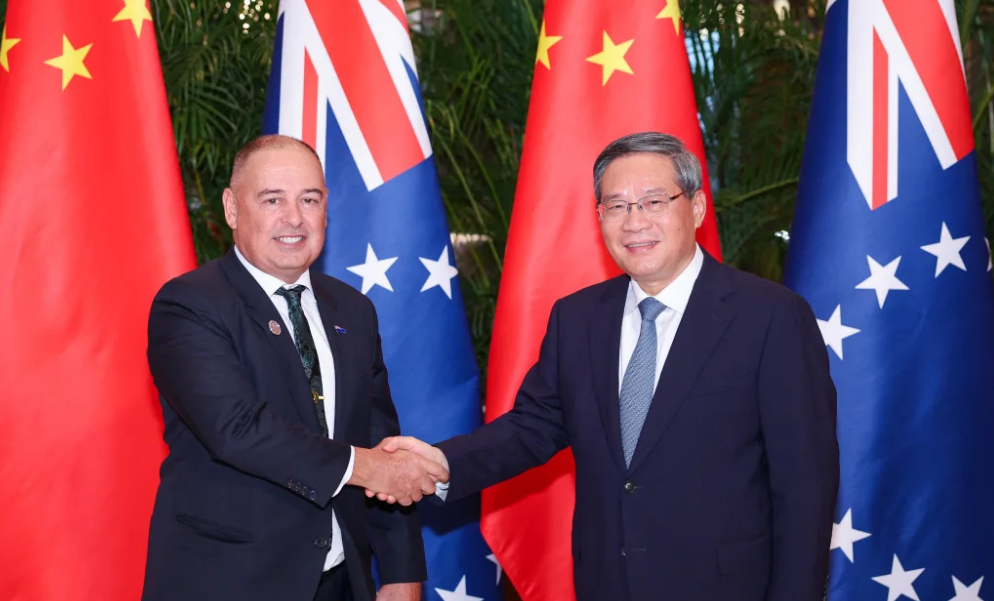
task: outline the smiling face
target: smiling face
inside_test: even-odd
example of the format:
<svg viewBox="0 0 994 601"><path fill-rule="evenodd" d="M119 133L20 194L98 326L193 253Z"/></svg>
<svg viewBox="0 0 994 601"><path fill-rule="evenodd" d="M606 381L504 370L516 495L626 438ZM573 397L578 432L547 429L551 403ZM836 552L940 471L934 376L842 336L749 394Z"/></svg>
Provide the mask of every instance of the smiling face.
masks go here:
<svg viewBox="0 0 994 601"><path fill-rule="evenodd" d="M656 295L678 276L694 257L696 230L703 222L707 202L702 191L697 191L689 200L685 194L668 203L668 207L660 213L650 214L632 204L630 213L618 221L600 221L601 231L608 251L622 270L634 279L647 294ZM624 156L613 160L604 171L600 189L602 202L616 200L633 203L647 195L663 193L671 197L681 193L672 161L662 154L646 152Z"/></svg>
<svg viewBox="0 0 994 601"><path fill-rule="evenodd" d="M323 246L327 221L327 192L320 163L311 151L300 144L290 143L257 150L247 158L233 178L232 187L225 190L223 197L226 221L233 231L233 239L239 250L253 266L288 283L294 283L319 256Z"/></svg>

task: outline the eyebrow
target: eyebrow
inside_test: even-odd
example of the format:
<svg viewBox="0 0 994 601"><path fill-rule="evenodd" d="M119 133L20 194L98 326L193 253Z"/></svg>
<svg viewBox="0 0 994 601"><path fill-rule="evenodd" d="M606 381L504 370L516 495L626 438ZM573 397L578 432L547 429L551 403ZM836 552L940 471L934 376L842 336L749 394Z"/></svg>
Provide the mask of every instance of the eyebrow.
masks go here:
<svg viewBox="0 0 994 601"><path fill-rule="evenodd" d="M643 188L642 191L643 195L658 194L667 194L665 187L655 187L653 188ZM625 194L622 192L617 193L609 194L603 197L602 201L613 200L619 200L625 197Z"/></svg>
<svg viewBox="0 0 994 601"><path fill-rule="evenodd" d="M285 191L281 189L262 189L256 196L259 198L266 196L273 195L280 195L285 194ZM309 189L302 190L302 194L312 194L323 195L323 190L316 188Z"/></svg>

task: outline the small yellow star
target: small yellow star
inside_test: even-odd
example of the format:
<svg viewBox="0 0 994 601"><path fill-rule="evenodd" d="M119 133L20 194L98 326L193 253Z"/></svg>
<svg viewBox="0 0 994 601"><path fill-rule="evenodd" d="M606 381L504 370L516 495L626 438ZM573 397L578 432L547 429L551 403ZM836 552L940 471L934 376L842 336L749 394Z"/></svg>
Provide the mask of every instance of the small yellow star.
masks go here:
<svg viewBox="0 0 994 601"><path fill-rule="evenodd" d="M546 33L546 27L544 19L541 26L536 62L537 65L540 61L546 68L551 70L551 65L549 57L549 49L561 40L563 36L548 36Z"/></svg>
<svg viewBox="0 0 994 601"><path fill-rule="evenodd" d="M606 31L603 34L603 48L602 52L589 57L585 60L603 66L603 80L602 85L606 85L612 74L616 71L620 71L630 74L634 74L628 63L625 59L625 55L632 44L634 40L629 40L620 44L615 45Z"/></svg>
<svg viewBox="0 0 994 601"><path fill-rule="evenodd" d="M84 63L87 54L91 48L92 43L78 49L73 48L67 37L63 35L63 53L61 56L45 61L45 64L62 70L62 89L65 90L70 81L77 75L92 79Z"/></svg>
<svg viewBox="0 0 994 601"><path fill-rule="evenodd" d="M128 20L132 22L136 35L140 38L144 21L152 21L152 16L146 5L146 0L124 0L125 7L121 10L113 20L113 22Z"/></svg>
<svg viewBox="0 0 994 601"><path fill-rule="evenodd" d="M681 18L681 13L679 4L679 0L667 0L667 4L655 18L658 19L671 18L675 32L678 36L680 34Z"/></svg>
<svg viewBox="0 0 994 601"><path fill-rule="evenodd" d="M22 40L19 39L7 38L6 33L6 26L4 26L2 33L0 36L0 66L9 73L8 54L11 48L12 48Z"/></svg>

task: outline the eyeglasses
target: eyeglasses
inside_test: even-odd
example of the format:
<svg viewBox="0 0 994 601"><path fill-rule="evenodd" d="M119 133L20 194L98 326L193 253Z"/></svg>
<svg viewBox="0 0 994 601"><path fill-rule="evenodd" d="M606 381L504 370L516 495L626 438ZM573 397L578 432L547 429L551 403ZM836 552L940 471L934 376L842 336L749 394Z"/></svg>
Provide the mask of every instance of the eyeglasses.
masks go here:
<svg viewBox="0 0 994 601"><path fill-rule="evenodd" d="M623 220L631 211L632 205L637 205L640 210L648 214L662 214L666 212L673 201L686 193L682 191L672 197L664 193L658 193L645 196L632 203L622 200L611 200L598 202L596 206L597 213L603 222L614 222Z"/></svg>

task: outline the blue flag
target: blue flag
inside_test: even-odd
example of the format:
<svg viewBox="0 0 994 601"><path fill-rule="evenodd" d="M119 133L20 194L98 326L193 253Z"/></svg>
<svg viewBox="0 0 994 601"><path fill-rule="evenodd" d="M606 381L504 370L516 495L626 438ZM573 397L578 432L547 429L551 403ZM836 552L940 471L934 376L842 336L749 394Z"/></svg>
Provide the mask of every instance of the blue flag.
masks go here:
<svg viewBox="0 0 994 601"><path fill-rule="evenodd" d="M403 432L432 443L476 429L482 422L478 372L459 284L454 250L446 220L424 114L412 47L402 0L350 0L341 2L284 0L280 4L274 53L263 128L265 133L283 133L303 140L315 148L324 164L329 191L327 239L319 264L323 271L354 286L373 301L377 309L385 363ZM432 601L490 601L500 599L501 569L480 535L478 497L443 507L420 503L429 577L422 597Z"/></svg>
<svg viewBox="0 0 994 601"><path fill-rule="evenodd" d="M994 574L994 296L989 245L985 236L969 105L953 0L840 0L829 2L785 276L786 283L810 301L829 351L833 378L838 389L838 435L841 457L841 485L832 540L829 599L839 601L975 601L994 598L994 582L983 581Z"/></svg>

